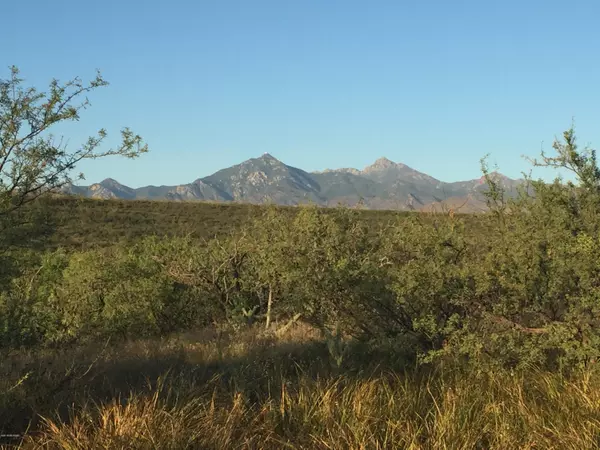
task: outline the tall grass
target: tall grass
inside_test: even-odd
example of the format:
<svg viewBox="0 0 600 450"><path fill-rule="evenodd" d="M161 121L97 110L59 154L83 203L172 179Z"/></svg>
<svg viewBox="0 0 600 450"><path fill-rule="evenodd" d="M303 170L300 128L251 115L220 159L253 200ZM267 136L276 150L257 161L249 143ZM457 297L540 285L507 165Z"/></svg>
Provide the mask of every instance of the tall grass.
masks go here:
<svg viewBox="0 0 600 450"><path fill-rule="evenodd" d="M315 448L320 449L430 449L597 448L600 444L600 376L591 370L568 378L538 371L516 374L440 369L415 369L390 355L376 353L367 348L352 348L339 366L318 333L300 325L282 339L256 331L239 334L211 331L159 340L130 342L126 344L5 355L1 367L3 433L24 433L24 437L11 443L24 448L114 449L180 448L249 449Z"/></svg>

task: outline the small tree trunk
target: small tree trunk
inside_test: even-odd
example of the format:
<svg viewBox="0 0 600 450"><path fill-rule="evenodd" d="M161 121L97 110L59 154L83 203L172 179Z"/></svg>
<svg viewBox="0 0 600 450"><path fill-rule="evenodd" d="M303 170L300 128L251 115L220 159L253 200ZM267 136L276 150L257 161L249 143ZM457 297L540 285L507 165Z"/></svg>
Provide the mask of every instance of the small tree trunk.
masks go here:
<svg viewBox="0 0 600 450"><path fill-rule="evenodd" d="M272 300L272 287L273 286L269 285L268 302L267 306L266 321L266 328L268 331L270 324L271 320Z"/></svg>

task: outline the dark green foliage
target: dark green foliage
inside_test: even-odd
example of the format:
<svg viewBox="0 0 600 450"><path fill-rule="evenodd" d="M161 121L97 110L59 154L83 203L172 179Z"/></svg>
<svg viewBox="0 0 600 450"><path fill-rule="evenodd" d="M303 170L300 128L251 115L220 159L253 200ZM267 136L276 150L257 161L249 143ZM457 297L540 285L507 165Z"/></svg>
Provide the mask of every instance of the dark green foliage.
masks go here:
<svg viewBox="0 0 600 450"><path fill-rule="evenodd" d="M343 359L342 338L352 337L372 344L399 347L422 362L439 360L460 361L482 367L543 367L563 370L588 365L597 360L600 346L600 228L600 193L593 187L600 184L593 156L577 158L573 135L567 131L564 144L555 144L559 156L543 160L551 166L571 167L578 181L546 183L530 180L517 198L505 196L502 183L484 167L490 213L482 216L395 214L344 208L325 209L314 206L291 208L233 205L100 201L48 198L39 205L54 206L55 235L46 238L45 245L64 240L64 228L72 231L79 220L89 242L49 253L37 264L22 251L21 275L7 267L4 279L13 279L1 294L2 341L4 345L63 342L106 336L122 337L163 334L213 323L225 323L238 328L260 321L269 329L299 317L324 331L338 357ZM126 235L118 235L124 224L134 225Z"/></svg>
<svg viewBox="0 0 600 450"><path fill-rule="evenodd" d="M60 250L45 255L39 268L14 279L11 288L0 295L0 311L2 343L8 345L47 343L61 343L113 336L122 337L160 335L173 331L207 324L209 315L201 316L200 301L203 297L189 287L177 282L156 259L156 245L150 240L129 248L117 247L68 254Z"/></svg>

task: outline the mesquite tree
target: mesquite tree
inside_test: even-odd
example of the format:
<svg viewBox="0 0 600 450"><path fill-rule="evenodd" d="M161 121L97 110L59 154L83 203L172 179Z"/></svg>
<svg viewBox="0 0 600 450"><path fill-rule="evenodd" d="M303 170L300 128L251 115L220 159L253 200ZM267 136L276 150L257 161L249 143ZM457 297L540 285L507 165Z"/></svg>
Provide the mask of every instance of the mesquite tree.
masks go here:
<svg viewBox="0 0 600 450"><path fill-rule="evenodd" d="M116 155L134 158L147 151L147 147L140 136L125 127L121 132L122 142L115 148L101 149L108 133L102 128L78 147L69 148L64 139L55 137L51 132L57 124L79 120L81 112L90 105L86 95L95 90L109 85L99 72L92 81L86 84L79 77L63 83L55 79L51 81L46 92L39 91L34 87L26 87L17 67L11 67L9 79L0 79L0 217L4 217L47 192L58 190L72 181L72 174L78 163L84 160Z"/></svg>

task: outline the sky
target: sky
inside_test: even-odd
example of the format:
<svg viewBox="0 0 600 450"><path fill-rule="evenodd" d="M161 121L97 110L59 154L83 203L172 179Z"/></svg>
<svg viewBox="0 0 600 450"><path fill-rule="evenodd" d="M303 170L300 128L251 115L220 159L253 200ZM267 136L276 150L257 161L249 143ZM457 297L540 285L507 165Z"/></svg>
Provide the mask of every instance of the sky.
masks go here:
<svg viewBox="0 0 600 450"><path fill-rule="evenodd" d="M530 166L521 155L536 156L542 147L550 152L553 139L574 123L581 144L600 145L599 113L600 97L600 1L512 0L499 1L461 0L362 1L348 0L169 0L100 0L19 0L0 3L2 47L0 51L0 78L8 78L10 65L18 66L27 84L43 89L53 77L64 81L77 76L89 81L98 68L111 85L89 95L92 107L83 113L81 120L55 130L74 148L101 127L109 131L109 144L116 145L120 128L127 126L143 136L151 151L135 161L114 158L87 162L80 167L89 184L110 177L130 186L183 184L267 152L289 165L309 171L343 167L363 168L383 155L447 182L480 177L480 159L487 154L505 175L517 177Z"/></svg>

